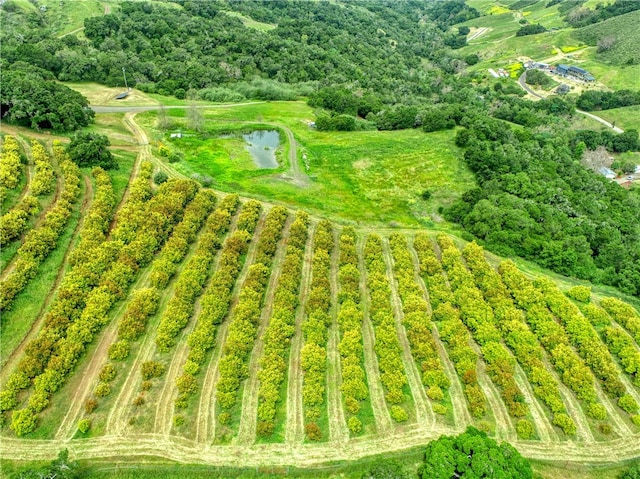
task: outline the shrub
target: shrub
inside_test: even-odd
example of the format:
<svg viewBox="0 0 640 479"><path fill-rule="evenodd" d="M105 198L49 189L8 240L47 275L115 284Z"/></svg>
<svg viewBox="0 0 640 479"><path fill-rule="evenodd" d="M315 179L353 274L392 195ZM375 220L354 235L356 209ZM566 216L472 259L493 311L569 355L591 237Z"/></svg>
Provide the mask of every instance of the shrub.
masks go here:
<svg viewBox="0 0 640 479"><path fill-rule="evenodd" d="M155 184L159 185L167 181L168 177L167 173L162 170L160 170L154 175L153 179Z"/></svg>
<svg viewBox="0 0 640 479"><path fill-rule="evenodd" d="M101 381L108 382L112 381L116 376L117 372L116 368L110 363L106 363L103 367L100 372L99 377Z"/></svg>
<svg viewBox="0 0 640 479"><path fill-rule="evenodd" d="M111 389L108 383L104 382L100 381L102 382L99 382L94 391L94 395L97 397L104 397L108 396L111 392Z"/></svg>
<svg viewBox="0 0 640 479"><path fill-rule="evenodd" d="M80 432L80 433L85 434L89 431L91 427L91 423L90 419L86 418L79 420L77 427Z"/></svg>
<svg viewBox="0 0 640 479"><path fill-rule="evenodd" d="M391 408L391 417L397 422L403 422L407 420L408 420L408 415L405 409L404 409L400 406L396 405L392 405Z"/></svg>
<svg viewBox="0 0 640 479"><path fill-rule="evenodd" d="M92 398L89 398L85 401L84 406L85 412L86 414L90 414L97 408L98 404L96 400Z"/></svg>
<svg viewBox="0 0 640 479"><path fill-rule="evenodd" d="M108 349L108 355L110 359L116 361L120 361L125 359L129 356L130 349L128 341L124 340L120 340L115 343L111 344Z"/></svg>
<svg viewBox="0 0 640 479"><path fill-rule="evenodd" d="M141 406L145 404L145 398L143 394L139 394L133 401L133 405L137 407Z"/></svg>
<svg viewBox="0 0 640 479"><path fill-rule="evenodd" d="M157 378L162 376L165 371L165 366L155 361L147 361L142 364L141 369L141 374L144 381L149 380L153 378Z"/></svg>
<svg viewBox="0 0 640 479"><path fill-rule="evenodd" d="M607 415L606 408L602 404L596 403L590 403L587 408L587 416L596 419L600 420L604 420Z"/></svg>
<svg viewBox="0 0 640 479"><path fill-rule="evenodd" d="M619 398L618 402L618 406L630 414L638 412L638 405L634 398L629 394L625 394Z"/></svg>
<svg viewBox="0 0 640 479"><path fill-rule="evenodd" d="M567 291L566 294L569 297L583 303L589 303L591 295L591 286L575 286Z"/></svg>
<svg viewBox="0 0 640 479"><path fill-rule="evenodd" d="M533 424L529 420L523 419L519 419L516 425L516 429L518 437L525 440L533 437L535 432Z"/></svg>
<svg viewBox="0 0 640 479"><path fill-rule="evenodd" d="M359 418L355 416L351 416L348 421L348 427L351 432L355 434L358 434L362 429L362 423Z"/></svg>
<svg viewBox="0 0 640 479"><path fill-rule="evenodd" d="M446 415L447 411L447 409L444 405L440 404L434 404L433 403L432 408L435 414L444 415Z"/></svg>
<svg viewBox="0 0 640 479"><path fill-rule="evenodd" d="M322 437L322 433L320 427L316 423L312 422L305 425L305 433L307 438L312 441L320 441Z"/></svg>
<svg viewBox="0 0 640 479"><path fill-rule="evenodd" d="M173 421L175 427L179 427L183 425L185 421L184 416L180 414L174 416Z"/></svg>
<svg viewBox="0 0 640 479"><path fill-rule="evenodd" d="M28 407L20 410L14 411L10 427L19 437L29 433L36 429L37 423L37 416L32 409Z"/></svg>

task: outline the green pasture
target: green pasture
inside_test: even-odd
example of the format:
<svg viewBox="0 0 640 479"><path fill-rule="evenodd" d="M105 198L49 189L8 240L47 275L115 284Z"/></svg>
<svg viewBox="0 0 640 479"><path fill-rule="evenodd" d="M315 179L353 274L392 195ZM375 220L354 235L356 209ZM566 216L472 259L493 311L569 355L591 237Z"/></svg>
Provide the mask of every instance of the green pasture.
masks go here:
<svg viewBox="0 0 640 479"><path fill-rule="evenodd" d="M633 129L640 130L640 105L636 105L634 106L624 107L600 111L594 112L593 113L610 122L615 122L615 125L623 129Z"/></svg>
<svg viewBox="0 0 640 479"><path fill-rule="evenodd" d="M156 128L157 111L139 114L136 120L148 130L155 146L160 141L185 154L185 160L171 165L186 175L198 174L211 176L214 187L226 191L236 191L246 195L310 210L315 213L358 223L415 226L421 225L432 226L440 207L448 205L475 184L472 175L462 163L459 150L453 142L454 131L427 133L417 130L390 131L320 132L305 123L314 119L313 111L303 102L271 102L206 110L204 132L200 134L186 130L185 138L169 140ZM245 151L241 138L219 138L220 132L258 127L280 126L289 127L295 136L300 167L311 179L306 187L287 180L285 149L280 157L281 167L276 170L257 169ZM185 110L169 110L173 129L186 128ZM419 196L427 189L433 196L426 202Z"/></svg>

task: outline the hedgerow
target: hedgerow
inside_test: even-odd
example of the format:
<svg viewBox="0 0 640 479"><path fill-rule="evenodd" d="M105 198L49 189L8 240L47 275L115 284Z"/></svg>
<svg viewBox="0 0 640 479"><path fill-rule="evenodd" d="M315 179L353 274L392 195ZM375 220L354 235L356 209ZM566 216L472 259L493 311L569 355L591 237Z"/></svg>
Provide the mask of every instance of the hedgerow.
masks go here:
<svg viewBox="0 0 640 479"><path fill-rule="evenodd" d="M35 173L30 183L30 189L32 194L36 196L40 196L51 192L55 187L56 178L55 175L50 157L41 143L36 140L32 140L32 144L31 148L33 161L35 166Z"/></svg>
<svg viewBox="0 0 640 479"><path fill-rule="evenodd" d="M281 388L287 373L287 359L290 343L295 330L295 316L299 301L298 297L305 245L308 234L308 215L303 212L298 212L295 220L291 226L287 248L275 291L270 322L264 334L264 351L261 359L258 374L260 385L258 392L258 429L262 435L268 435L273 431L277 405L281 400ZM304 355L300 359L304 369L305 362Z"/></svg>
<svg viewBox="0 0 640 479"><path fill-rule="evenodd" d="M367 271L367 285L370 298L369 313L374 329L376 338L374 348L378 357L378 363L381 381L385 389L385 399L392 405L398 405L405 401L403 387L408 383L401 355L401 349L396 330L394 316L391 304L391 292L386 273L386 266L383 259L382 244L380 237L376 235L370 235L366 240L364 255ZM397 413L392 416L397 422L404 415Z"/></svg>

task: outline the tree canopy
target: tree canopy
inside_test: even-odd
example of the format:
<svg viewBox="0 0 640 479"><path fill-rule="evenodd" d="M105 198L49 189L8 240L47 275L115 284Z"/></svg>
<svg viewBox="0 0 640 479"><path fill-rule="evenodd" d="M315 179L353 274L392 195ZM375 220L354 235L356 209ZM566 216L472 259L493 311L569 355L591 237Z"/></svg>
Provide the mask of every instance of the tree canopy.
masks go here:
<svg viewBox="0 0 640 479"><path fill-rule="evenodd" d="M444 436L429 444L425 453L425 461L419 472L419 476L423 479L528 479L533 477L531 466L529 462L519 454L515 448L507 443L499 444L484 433L470 426L465 433L454 437L450 436Z"/></svg>
<svg viewBox="0 0 640 479"><path fill-rule="evenodd" d="M99 166L105 169L118 169L118 164L109 149L110 143L109 139L104 135L86 132L78 132L72 139L68 147L68 152L72 160L81 167L88 167Z"/></svg>

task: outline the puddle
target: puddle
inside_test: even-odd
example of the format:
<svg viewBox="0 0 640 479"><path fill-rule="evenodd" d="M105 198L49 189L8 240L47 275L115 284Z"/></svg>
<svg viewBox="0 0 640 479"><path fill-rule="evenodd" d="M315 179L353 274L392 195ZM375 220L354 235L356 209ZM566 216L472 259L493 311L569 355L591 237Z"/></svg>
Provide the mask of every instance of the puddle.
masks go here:
<svg viewBox="0 0 640 479"><path fill-rule="evenodd" d="M278 164L275 153L279 143L279 135L278 131L272 130L258 130L245 135L244 133L243 137L247 144L246 147L255 163L259 168L270 169L278 168Z"/></svg>

